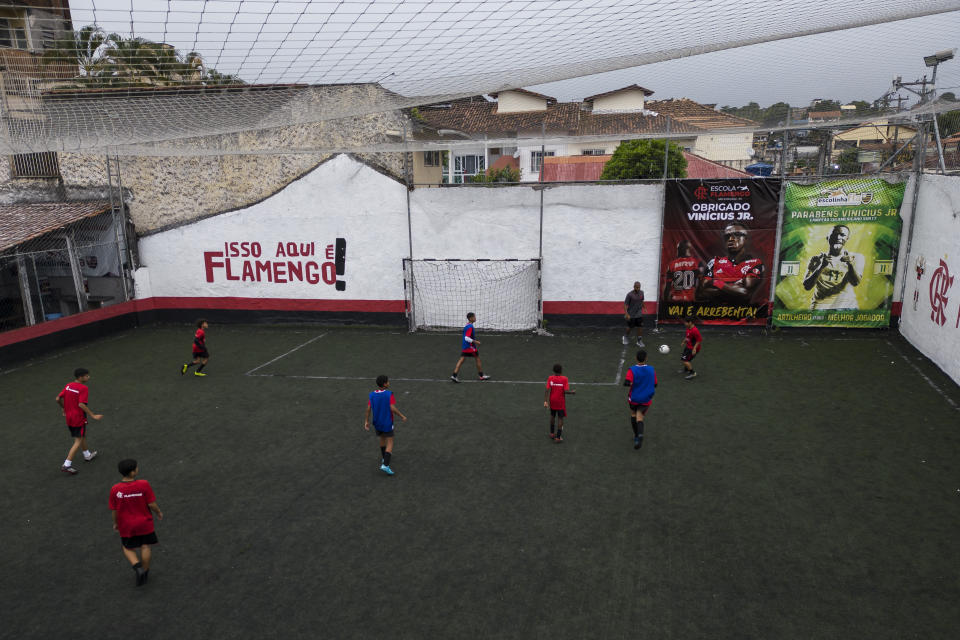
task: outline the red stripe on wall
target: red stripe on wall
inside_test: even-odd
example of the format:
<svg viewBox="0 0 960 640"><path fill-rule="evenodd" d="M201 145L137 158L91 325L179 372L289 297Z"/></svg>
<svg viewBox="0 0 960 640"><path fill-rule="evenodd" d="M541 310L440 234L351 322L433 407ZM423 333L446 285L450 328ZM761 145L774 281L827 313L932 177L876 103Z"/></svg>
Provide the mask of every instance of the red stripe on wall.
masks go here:
<svg viewBox="0 0 960 640"><path fill-rule="evenodd" d="M543 314L569 315L574 314L610 315L624 315L624 303L620 301L613 302L605 301L543 301ZM657 303L653 301L644 301L644 314L655 314L657 310Z"/></svg>
<svg viewBox="0 0 960 640"><path fill-rule="evenodd" d="M202 297L155 297L121 303L22 328L0 333L0 347L28 340L130 313L149 311L155 309L207 309L329 312L333 311L403 313L406 303L402 300L336 300L249 298L226 297L220 298Z"/></svg>

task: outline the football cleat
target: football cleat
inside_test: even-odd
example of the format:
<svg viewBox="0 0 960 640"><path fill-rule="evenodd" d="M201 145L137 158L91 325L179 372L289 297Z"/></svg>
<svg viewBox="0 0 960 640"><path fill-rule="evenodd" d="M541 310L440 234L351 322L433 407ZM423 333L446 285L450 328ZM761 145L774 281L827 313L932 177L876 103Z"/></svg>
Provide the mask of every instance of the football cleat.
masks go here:
<svg viewBox="0 0 960 640"><path fill-rule="evenodd" d="M70 466L62 466L61 469L62 472L72 475L76 475L78 472L77 468L76 470L72 465Z"/></svg>
<svg viewBox="0 0 960 640"><path fill-rule="evenodd" d="M179 373L184 376L188 369L188 364L183 364Z"/></svg>
<svg viewBox="0 0 960 640"><path fill-rule="evenodd" d="M695 378L698 374L694 371L690 371L685 377L685 379L689 380Z"/></svg>
<svg viewBox="0 0 960 640"><path fill-rule="evenodd" d="M488 375L483 375L479 376L479 378L480 381L484 381L490 379L490 376Z"/></svg>
<svg viewBox="0 0 960 640"><path fill-rule="evenodd" d="M455 383L459 383L460 381L457 375L456 374L452 374L450 377L451 380Z"/></svg>
<svg viewBox="0 0 960 640"><path fill-rule="evenodd" d="M88 456L84 456L85 461L91 461L98 456L98 451L92 451L90 455Z"/></svg>
<svg viewBox="0 0 960 640"><path fill-rule="evenodd" d="M394 475L394 474L393 470L389 466L382 464L380 466L380 470L386 474L389 475Z"/></svg>
<svg viewBox="0 0 960 640"><path fill-rule="evenodd" d="M194 376L200 377L204 377L208 374L203 373L199 371L195 371L197 372L194 372Z"/></svg>

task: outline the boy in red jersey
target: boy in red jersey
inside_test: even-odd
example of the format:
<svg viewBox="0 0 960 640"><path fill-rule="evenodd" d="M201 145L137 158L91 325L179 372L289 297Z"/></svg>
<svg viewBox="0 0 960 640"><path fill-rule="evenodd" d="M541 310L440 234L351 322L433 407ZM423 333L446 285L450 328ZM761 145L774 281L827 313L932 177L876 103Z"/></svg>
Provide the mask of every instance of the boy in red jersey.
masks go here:
<svg viewBox="0 0 960 640"><path fill-rule="evenodd" d="M124 479L111 488L108 504L113 513L113 527L121 536L123 555L130 563L136 574L136 586L141 586L147 582L152 554L150 545L159 543L154 529L153 514L161 521L163 516L150 485L146 480L137 480L139 470L136 460L126 459L119 462L118 469ZM137 549L141 552L138 558Z"/></svg>
<svg viewBox="0 0 960 640"><path fill-rule="evenodd" d="M60 470L73 476L79 472L72 465L74 456L78 450L82 450L85 461L91 461L98 455L98 451L89 451L86 440L86 431L87 417L97 420L102 419L102 414L94 414L87 404L89 393L88 388L85 383L90 379L90 372L83 368L77 368L74 372L75 380L65 386L55 400L60 407L65 417L67 426L73 438L73 443Z"/></svg>
<svg viewBox="0 0 960 640"><path fill-rule="evenodd" d="M699 352L702 346L702 338L698 328L695 325L695 320L692 316L688 316L683 320L686 327L685 336L682 345L683 351L681 357L686 373L685 379L690 380L698 375L692 367L692 361Z"/></svg>
<svg viewBox="0 0 960 640"><path fill-rule="evenodd" d="M570 394L575 394L575 391L569 389L569 381L567 377L562 375L562 365L558 363L553 366L554 375L548 377L545 388L544 407L550 409L550 438L559 443L563 442L562 434L564 419L566 415L565 406L565 395Z"/></svg>
<svg viewBox="0 0 960 640"><path fill-rule="evenodd" d="M190 366L199 365L197 369L194 373L195 376L203 377L208 374L201 373L208 361L209 357L205 342L205 332L209 325L205 319L199 319L196 326L198 327L195 333L192 349L193 361L190 363L183 363L181 370L181 375L185 375Z"/></svg>

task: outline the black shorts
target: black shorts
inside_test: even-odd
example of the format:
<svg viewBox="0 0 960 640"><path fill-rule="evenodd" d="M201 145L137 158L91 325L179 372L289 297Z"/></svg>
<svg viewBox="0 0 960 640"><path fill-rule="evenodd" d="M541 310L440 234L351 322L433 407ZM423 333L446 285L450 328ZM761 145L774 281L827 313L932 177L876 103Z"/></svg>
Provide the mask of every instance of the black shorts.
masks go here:
<svg viewBox="0 0 960 640"><path fill-rule="evenodd" d="M628 401L628 405L632 413L633 412L640 411L644 416L649 409L652 403L652 402L644 404L633 403Z"/></svg>
<svg viewBox="0 0 960 640"><path fill-rule="evenodd" d="M209 355L208 351L204 350L205 351L197 352L193 352L192 356L194 360L204 358L209 358Z"/></svg>
<svg viewBox="0 0 960 640"><path fill-rule="evenodd" d="M635 318L631 318L625 321L628 328L637 327L643 327L643 317L637 317Z"/></svg>
<svg viewBox="0 0 960 640"><path fill-rule="evenodd" d="M145 545L149 545L158 544L158 540L155 532L150 532L152 533L127 537L121 537L121 541L124 548L131 549L135 549Z"/></svg>
<svg viewBox="0 0 960 640"><path fill-rule="evenodd" d="M693 360L697 355L689 348L684 348L683 352L680 359L685 362L689 362Z"/></svg>
<svg viewBox="0 0 960 640"><path fill-rule="evenodd" d="M72 437L76 438L80 438L85 437L86 433L86 425L78 427L68 426L70 432Z"/></svg>
<svg viewBox="0 0 960 640"><path fill-rule="evenodd" d="M551 416L557 416L562 417L560 418L566 417L566 413L565 409L552 409L551 407L550 412Z"/></svg>
<svg viewBox="0 0 960 640"><path fill-rule="evenodd" d="M378 430L375 426L375 431L378 437L393 437L394 435L394 431L391 427L391 429L387 431L381 431L379 428Z"/></svg>
<svg viewBox="0 0 960 640"><path fill-rule="evenodd" d="M475 358L479 356L479 354L478 350L471 352L467 352L465 351L461 352L461 357L468 358Z"/></svg>

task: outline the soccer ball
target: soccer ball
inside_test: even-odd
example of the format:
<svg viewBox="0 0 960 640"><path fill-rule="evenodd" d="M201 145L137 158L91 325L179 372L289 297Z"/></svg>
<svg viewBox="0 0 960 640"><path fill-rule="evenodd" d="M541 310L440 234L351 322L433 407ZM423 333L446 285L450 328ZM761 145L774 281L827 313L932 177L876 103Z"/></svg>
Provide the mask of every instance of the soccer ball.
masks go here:
<svg viewBox="0 0 960 640"><path fill-rule="evenodd" d="M659 352L662 354L669 354L670 350L669 346L665 344L661 344L659 348Z"/></svg>

